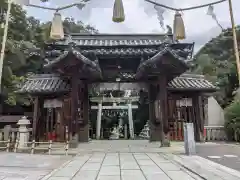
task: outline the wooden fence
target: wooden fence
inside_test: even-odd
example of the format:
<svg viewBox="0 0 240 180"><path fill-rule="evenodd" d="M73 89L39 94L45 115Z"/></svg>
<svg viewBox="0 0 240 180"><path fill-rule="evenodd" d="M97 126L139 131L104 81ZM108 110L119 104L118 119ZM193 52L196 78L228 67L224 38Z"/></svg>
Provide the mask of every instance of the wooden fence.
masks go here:
<svg viewBox="0 0 240 180"><path fill-rule="evenodd" d="M0 129L0 149L1 151L12 152L16 152L14 153L21 152L27 152L33 154L37 152L43 153L47 153L50 155L51 155L53 150L64 150L66 156L67 154L68 156L69 148L69 141L67 141L59 146L59 145L54 144L52 140L47 141L43 142L38 142L33 139L32 138L32 128L29 128L29 141L27 142L25 142L25 146L23 147L19 147L19 133L18 128L3 128L5 129ZM66 136L68 140L68 131L66 127Z"/></svg>

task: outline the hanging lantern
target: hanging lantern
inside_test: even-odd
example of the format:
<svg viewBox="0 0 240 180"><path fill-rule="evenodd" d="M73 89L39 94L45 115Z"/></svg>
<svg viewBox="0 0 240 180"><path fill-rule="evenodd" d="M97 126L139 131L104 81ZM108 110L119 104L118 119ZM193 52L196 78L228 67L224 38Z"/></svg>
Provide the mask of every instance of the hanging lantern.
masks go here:
<svg viewBox="0 0 240 180"><path fill-rule="evenodd" d="M178 11L175 13L174 24L174 35L176 39L177 40L181 40L186 38L185 32L185 28L183 20L181 15Z"/></svg>
<svg viewBox="0 0 240 180"><path fill-rule="evenodd" d="M55 12L54 15L51 26L50 38L52 39L59 40L64 38L64 33L62 20L61 15L59 12Z"/></svg>
<svg viewBox="0 0 240 180"><path fill-rule="evenodd" d="M19 5L29 5L30 4L30 0L13 0L12 2Z"/></svg>
<svg viewBox="0 0 240 180"><path fill-rule="evenodd" d="M124 9L122 0L115 0L113 10L113 16L112 18L113 22L119 23L124 21L125 19Z"/></svg>

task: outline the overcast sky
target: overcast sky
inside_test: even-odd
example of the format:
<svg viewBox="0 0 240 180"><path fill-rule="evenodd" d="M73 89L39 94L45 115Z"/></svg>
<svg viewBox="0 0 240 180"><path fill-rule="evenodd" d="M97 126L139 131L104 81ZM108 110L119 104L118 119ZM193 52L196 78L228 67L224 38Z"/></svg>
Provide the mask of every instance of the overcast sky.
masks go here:
<svg viewBox="0 0 240 180"><path fill-rule="evenodd" d="M112 8L115 0L90 0L90 1L81 12L75 7L62 12L63 17L72 17L77 20L81 20L83 23L90 24L100 31L100 33L162 33L163 31L159 25L156 12L153 6L143 0L123 0L126 19L124 23L117 24L112 22ZM212 38L218 35L221 31L221 30L210 16L206 15L207 8L202 8L197 10L189 11L183 13L183 18L185 23L187 38L185 41L190 42L196 42L196 50L197 50ZM174 7L181 8L212 2L217 0L155 0L158 2ZM224 27L230 27L230 22L228 2L225 2L214 6L214 10L219 20L220 24ZM33 16L43 21L48 21L52 19L53 15L53 11L42 10L34 8L26 8L28 15ZM41 5L52 7L57 7L75 2L79 2L82 0L50 0L49 3L40 3L40 0L31 0L31 3ZM236 24L240 24L240 11L238 10L240 6L240 0L232 0ZM164 14L164 23L172 26L173 22L174 12L166 10Z"/></svg>

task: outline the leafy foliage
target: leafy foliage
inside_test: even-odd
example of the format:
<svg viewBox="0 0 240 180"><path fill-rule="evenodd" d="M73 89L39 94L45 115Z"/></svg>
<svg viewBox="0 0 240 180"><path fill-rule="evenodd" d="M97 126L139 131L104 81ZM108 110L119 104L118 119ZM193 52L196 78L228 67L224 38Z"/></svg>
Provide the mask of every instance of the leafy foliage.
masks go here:
<svg viewBox="0 0 240 180"><path fill-rule="evenodd" d="M225 119L226 117L225 125L225 129L229 140L240 140L240 101L238 100L236 100L228 106L225 110Z"/></svg>
<svg viewBox="0 0 240 180"><path fill-rule="evenodd" d="M236 68L236 61L233 47L233 43L232 30L230 29L226 29L218 36L207 43L195 56L194 61L194 65L191 70L193 72L205 75L207 79L208 79L214 83L219 87L219 91L214 94L219 103L224 107L230 104L233 99L233 92L237 89L238 85L238 80ZM237 36L238 42L240 39L240 26L236 27L237 32Z"/></svg>
<svg viewBox="0 0 240 180"><path fill-rule="evenodd" d="M29 104L31 99L27 96L20 96L14 92L18 89L17 85L19 84L30 74L37 73L41 73L43 70L43 61L40 57L36 56L32 56L29 59L29 53L37 48L42 48L45 41L49 41L49 37L51 22L42 23L38 20L33 17L27 17L26 13L19 5L12 4L11 13L11 17L9 22L8 33L8 37L6 45L3 69L2 89L3 89L1 96L4 97L6 103L13 105L15 105L17 102L23 104ZM85 25L81 22L75 22L75 20L71 18L66 18L63 23L64 27L64 31L67 33L77 33L84 32L97 33L96 29L89 25ZM1 11L0 18L0 24L4 24L5 20L5 16L7 11L7 5L6 0L0 2L0 7ZM4 28L0 28L0 40L2 43L3 32Z"/></svg>

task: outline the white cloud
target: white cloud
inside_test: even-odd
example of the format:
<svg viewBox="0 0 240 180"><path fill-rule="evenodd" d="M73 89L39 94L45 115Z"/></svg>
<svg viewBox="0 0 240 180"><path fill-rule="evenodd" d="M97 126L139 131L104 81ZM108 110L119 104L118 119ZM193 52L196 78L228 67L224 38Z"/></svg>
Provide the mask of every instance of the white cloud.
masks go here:
<svg viewBox="0 0 240 180"><path fill-rule="evenodd" d="M85 23L89 23L98 29L102 33L143 33L162 32L156 16L156 12L152 5L142 0L123 0L125 8L126 21L124 23L118 24L112 22L112 7L115 0L91 0L88 4L81 12L76 8L69 9L62 12L64 16L68 16L73 17L77 20L81 20ZM187 36L187 41L195 41L197 49L205 43L213 37L219 34L220 29L211 17L206 14L208 8L204 8L195 10L184 12L183 16L185 24ZM178 0L157 0L157 2L167 5L180 8L192 6L215 1L216 0L181 0L181 2ZM215 6L215 12L221 24L225 27L229 27L230 25L229 11L227 2ZM44 21L51 20L53 12L32 8L27 8L28 14ZM55 7L68 4L66 2L70 3L74 2L78 2L81 0L50 0L50 3L46 6ZM234 14L236 23L240 23L240 13L237 8L240 6L240 0L232 0L233 2ZM166 24L172 25L174 12L170 11L166 11L164 15L165 23ZM31 3L40 4L40 0L32 0Z"/></svg>

